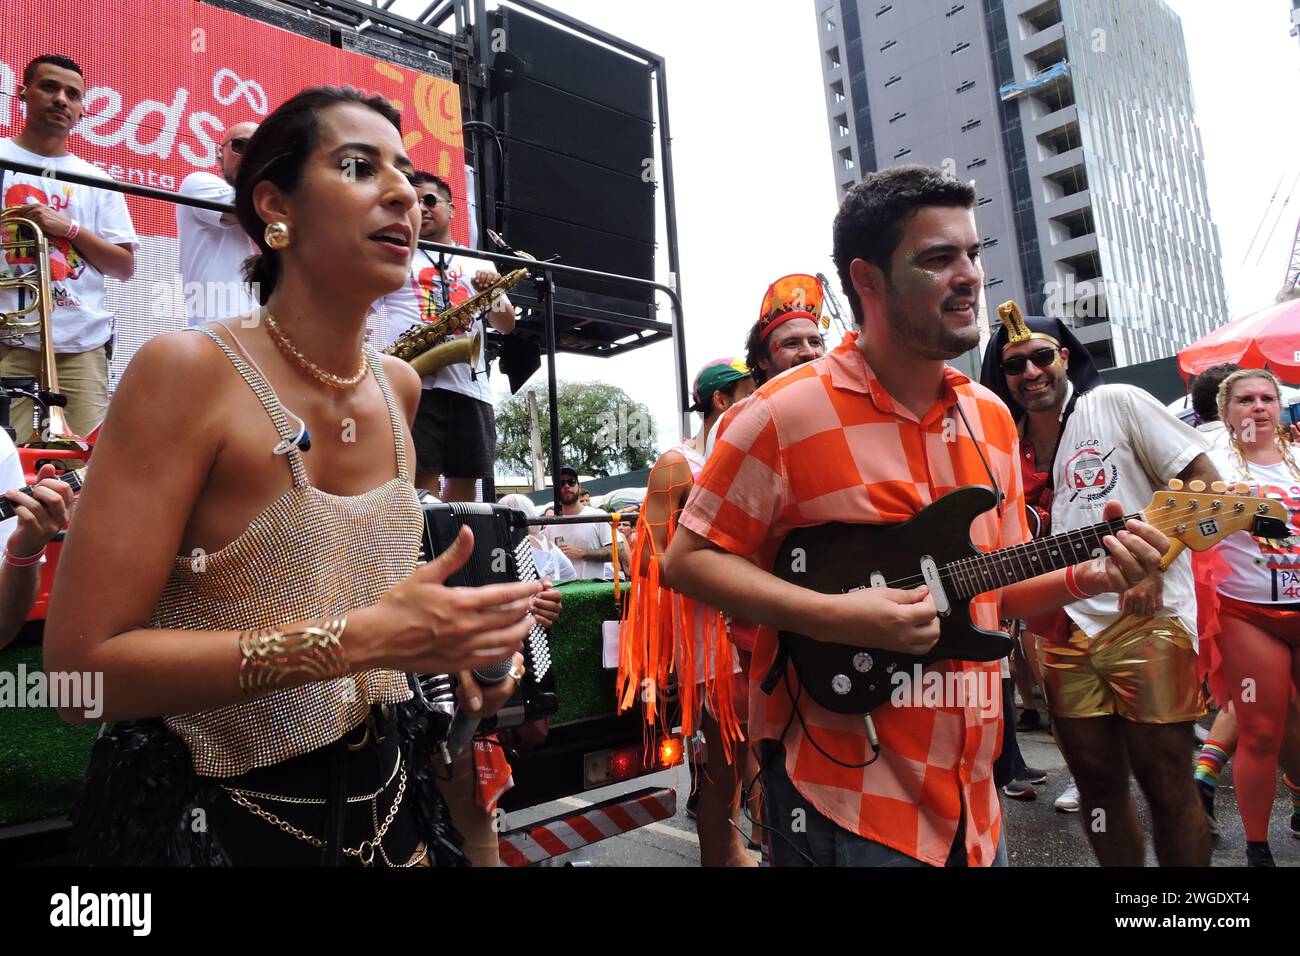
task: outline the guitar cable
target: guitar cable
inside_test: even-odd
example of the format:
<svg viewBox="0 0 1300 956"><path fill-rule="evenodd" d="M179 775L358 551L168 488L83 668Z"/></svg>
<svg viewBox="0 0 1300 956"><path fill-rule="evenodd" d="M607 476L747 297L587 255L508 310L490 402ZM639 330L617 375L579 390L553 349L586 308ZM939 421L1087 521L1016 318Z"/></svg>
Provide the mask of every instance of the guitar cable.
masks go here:
<svg viewBox="0 0 1300 956"><path fill-rule="evenodd" d="M743 773L741 779L741 808L751 825L781 838L789 848L799 855L812 867L820 865L799 847L783 832L759 821L753 816L749 808L749 799L755 785L759 785L766 762L762 758L761 747L750 746L750 750L754 755L759 768L748 784L744 784ZM795 714L793 708L777 744L783 747L785 738L794 719ZM729 819L729 823L743 836L745 835L736 822ZM764 807L765 813L770 803L765 799Z"/></svg>
<svg viewBox="0 0 1300 956"><path fill-rule="evenodd" d="M783 681L788 695L792 701L792 716L798 716L805 738L812 744L815 750L828 760L843 768L850 769L862 769L872 764L879 758L880 748L874 734L868 731L868 742L873 752L872 757L864 762L858 763L847 763L834 757L818 744L807 726L801 711L798 706L798 701L802 694L802 686L800 686L798 698L793 694L790 687L788 669L783 676ZM869 715L862 715L869 720Z"/></svg>

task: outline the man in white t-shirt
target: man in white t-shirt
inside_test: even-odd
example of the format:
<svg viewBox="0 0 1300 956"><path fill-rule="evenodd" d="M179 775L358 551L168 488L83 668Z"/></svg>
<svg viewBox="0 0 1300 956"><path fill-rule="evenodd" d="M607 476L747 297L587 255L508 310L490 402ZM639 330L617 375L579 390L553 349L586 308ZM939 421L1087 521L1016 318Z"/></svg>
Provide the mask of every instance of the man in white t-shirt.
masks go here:
<svg viewBox="0 0 1300 956"><path fill-rule="evenodd" d="M72 490L67 484L55 478L56 470L53 465L43 465L34 488L28 491L18 451L6 431L0 427L0 535L0 649L11 642L18 633L30 612L38 594L40 566L44 563L44 548L64 526L72 506Z"/></svg>
<svg viewBox="0 0 1300 956"><path fill-rule="evenodd" d="M182 281L188 325L193 326L205 322L248 314L257 308L257 302L243 277L242 263L258 249L239 224L235 214L177 204L175 208L178 242L178 266ZM235 197L234 185L244 151L257 127L256 123L244 122L233 125L224 132L219 149L220 176L206 171L197 171L185 177L179 189L182 195L231 205Z"/></svg>
<svg viewBox="0 0 1300 956"><path fill-rule="evenodd" d="M1196 667L1196 606L1189 557L1184 553L1163 572L1155 573L1123 594L1084 595L1064 609L1067 619L1050 634L1039 634L1038 650L1056 737L1080 791L1085 831L1101 864L1143 866L1143 836L1130 795L1129 768L1150 803L1156 853L1161 865L1209 865L1210 836L1187 769L1193 743L1192 722L1206 711ZM1128 385L1103 385L1086 350L1057 319L1022 318L1017 309L1000 308L1004 323L989 343L984 368L999 364L1004 386L999 391L1021 425L1022 444L1032 448L1036 469L1050 474L1052 534L1100 524L1107 500L1120 500L1127 515L1141 511L1172 478L1209 483L1219 480L1202 439L1144 391Z"/></svg>
<svg viewBox="0 0 1300 956"><path fill-rule="evenodd" d="M604 521L567 525L544 525L544 532L551 542L569 558L573 565L578 580L604 580L604 567L612 555L612 521ZM579 498L581 491L578 474L574 468L566 466L560 469L560 497L564 515L610 516L599 508L580 505ZM627 566L629 561L625 542L619 540L619 555L622 566Z"/></svg>
<svg viewBox="0 0 1300 956"><path fill-rule="evenodd" d="M423 378L423 391L412 432L417 458L416 485L438 494L446 501L475 501L477 480L484 480L483 500L492 500L490 485L495 472L496 428L485 354L472 369L467 363L451 364ZM402 332L419 323L436 320L438 313L459 304L501 278L489 264L466 256L448 256L417 248L407 284L374 304L386 310L386 345L391 345ZM420 170L411 177L421 206L420 239L452 245L451 223L456 213L449 185L437 176ZM507 295L496 297L486 318L497 332L509 334L517 319ZM484 321L480 317L464 332L447 340L485 333ZM440 478L446 478L446 488L441 488Z"/></svg>
<svg viewBox="0 0 1300 956"><path fill-rule="evenodd" d="M16 207L11 215L32 220L42 229L49 243L52 293L52 338L61 393L68 399L65 414L71 430L84 436L104 419L108 401L108 348L113 332L114 317L105 306L105 276L126 282L134 274L134 249L139 243L122 194L0 168L0 208ZM80 66L64 56L49 55L36 58L26 67L18 94L27 108L23 129L17 136L0 140L0 158L42 167L52 175L70 173L107 179L106 173L67 151L67 136L82 116L85 84ZM0 376L38 376L40 336L31 332L17 345L0 345ZM21 443L34 437L32 405L29 399L18 399L11 406L11 422ZM5 250L0 266L0 278L30 272L36 256L22 248ZM27 291L0 291L0 311L11 311L32 305Z"/></svg>

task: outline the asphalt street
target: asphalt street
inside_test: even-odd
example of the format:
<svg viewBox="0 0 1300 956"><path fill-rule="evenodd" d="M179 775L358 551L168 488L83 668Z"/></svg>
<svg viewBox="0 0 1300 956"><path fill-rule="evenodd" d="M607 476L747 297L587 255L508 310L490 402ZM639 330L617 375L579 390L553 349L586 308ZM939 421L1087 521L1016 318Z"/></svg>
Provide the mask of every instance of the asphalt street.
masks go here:
<svg viewBox="0 0 1300 956"><path fill-rule="evenodd" d="M684 765L664 772L509 815L507 827L519 827L589 803L652 786L671 786L677 791L677 814L671 818L559 857L547 865L640 866L698 866L698 845L693 822L685 813L690 778ZM1003 799L1011 866L1094 866L1095 862L1082 829L1080 815L1055 811L1054 801L1069 784L1068 770L1049 732L1032 732L1019 734L1021 750L1028 764L1049 771L1048 781L1037 787L1034 800ZM1213 853L1212 866L1244 866L1245 842L1237 809L1230 762L1219 783L1215 811L1222 832ZM1290 803L1280 792L1271 818L1270 844L1278 866L1300 866L1300 839L1293 838L1289 829ZM1147 838L1147 865L1156 863L1150 840L1150 815L1138 789L1134 786L1135 801ZM1188 752L1188 774L1193 772L1195 754Z"/></svg>

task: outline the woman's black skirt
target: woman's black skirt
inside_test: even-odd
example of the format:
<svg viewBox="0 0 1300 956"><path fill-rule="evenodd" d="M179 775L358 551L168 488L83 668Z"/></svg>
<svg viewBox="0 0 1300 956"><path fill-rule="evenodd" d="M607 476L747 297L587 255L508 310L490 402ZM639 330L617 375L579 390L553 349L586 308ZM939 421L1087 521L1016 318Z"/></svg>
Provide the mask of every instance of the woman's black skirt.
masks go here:
<svg viewBox="0 0 1300 956"><path fill-rule="evenodd" d="M195 775L187 746L159 720L110 724L96 741L82 791L72 816L78 863L93 866L226 866L403 865L428 850L428 866L467 865L435 780L434 751L425 718L416 704L375 707L369 719L338 741L298 757L233 778L214 778ZM374 839L379 828L384 830L381 842Z"/></svg>

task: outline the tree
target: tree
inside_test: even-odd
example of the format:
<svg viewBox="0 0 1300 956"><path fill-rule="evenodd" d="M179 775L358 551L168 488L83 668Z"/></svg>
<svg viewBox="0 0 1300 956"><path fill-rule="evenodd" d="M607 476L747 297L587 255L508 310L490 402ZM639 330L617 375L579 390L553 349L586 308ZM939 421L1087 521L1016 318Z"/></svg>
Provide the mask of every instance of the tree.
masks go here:
<svg viewBox="0 0 1300 956"><path fill-rule="evenodd" d="M557 389L558 414L561 434L561 464L572 466L580 473L600 477L647 468L657 457L655 421L647 407L634 401L621 388L601 382L570 383L560 382ZM528 409L523 392L502 401L495 410L498 440L496 459L500 470L531 474ZM545 391L537 390L543 456L549 458L550 426ZM544 460L545 471L550 469L549 460Z"/></svg>

